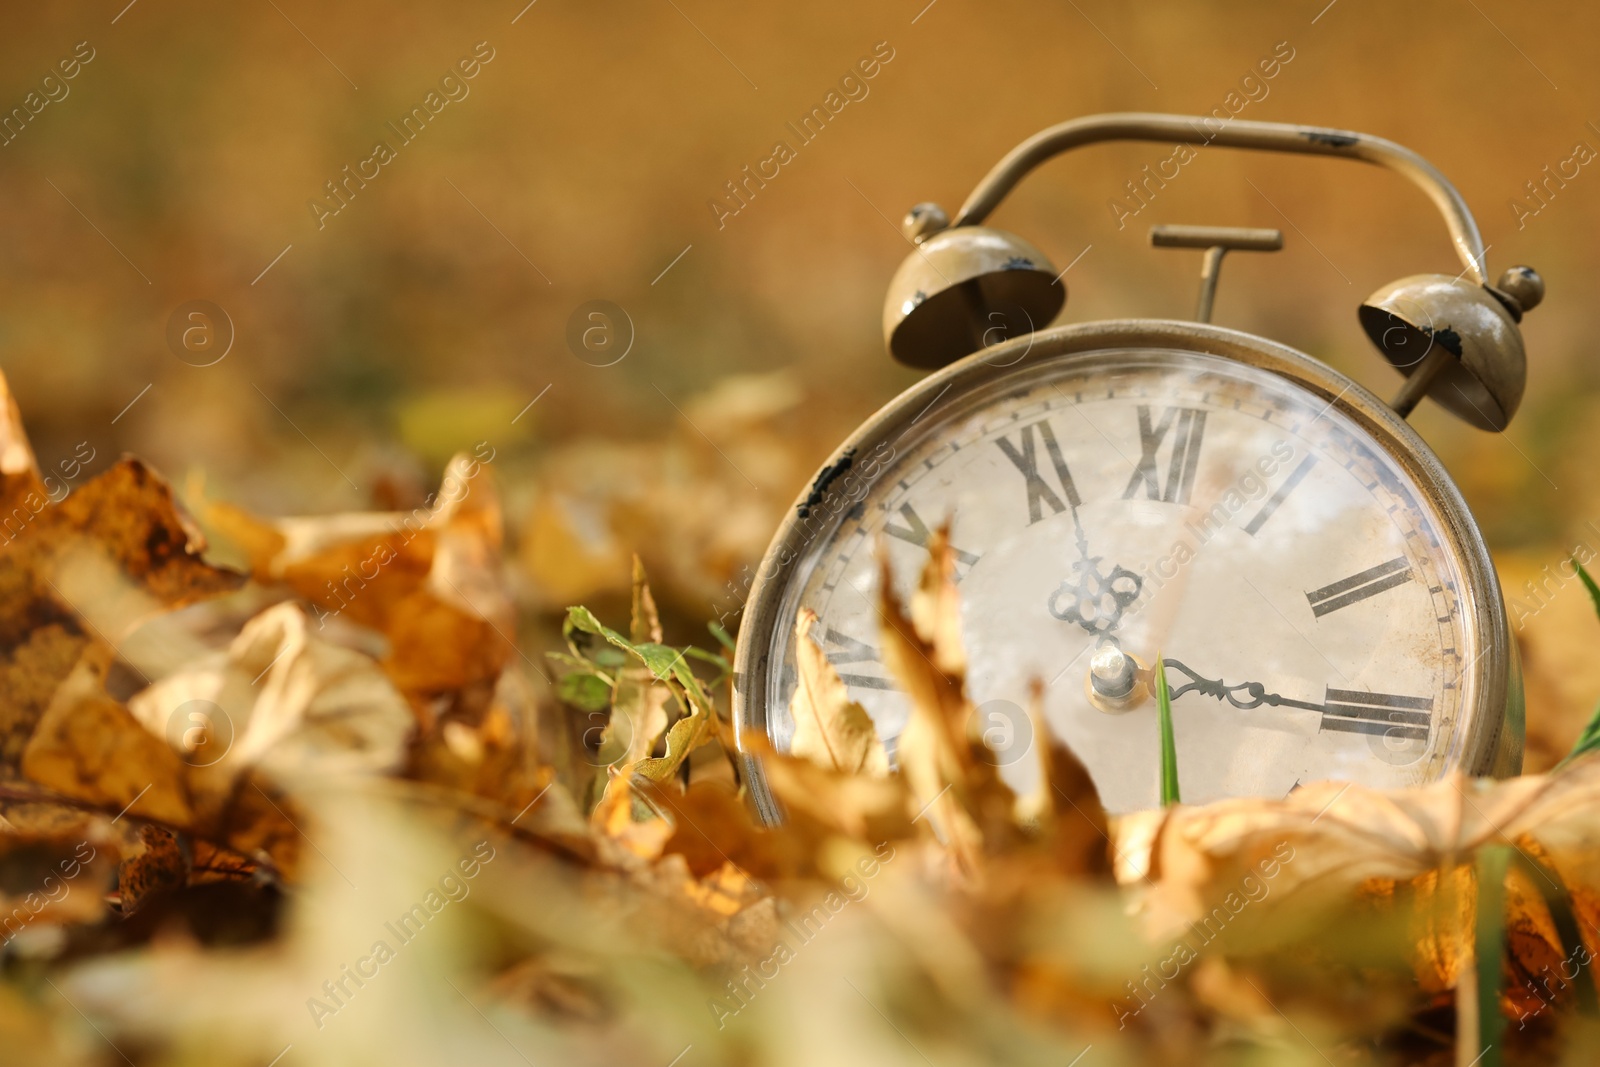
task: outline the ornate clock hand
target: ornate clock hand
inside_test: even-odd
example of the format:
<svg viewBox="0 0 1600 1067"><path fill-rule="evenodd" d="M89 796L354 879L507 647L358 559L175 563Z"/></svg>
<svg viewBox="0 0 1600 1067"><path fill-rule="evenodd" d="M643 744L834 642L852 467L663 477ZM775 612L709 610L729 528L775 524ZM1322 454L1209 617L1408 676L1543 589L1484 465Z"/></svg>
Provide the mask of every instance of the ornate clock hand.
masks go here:
<svg viewBox="0 0 1600 1067"><path fill-rule="evenodd" d="M1262 706L1289 707L1318 712L1321 717L1318 730L1381 736L1395 743L1429 741L1433 727L1434 699L1426 697L1327 688L1323 704L1303 701L1269 692L1260 682L1245 682L1229 685L1222 680L1206 679L1183 663L1170 659L1165 660L1166 669L1186 675L1191 680L1176 688L1168 685L1169 698L1174 700L1192 691L1247 710ZM1420 754L1420 747L1411 744L1405 751Z"/></svg>
<svg viewBox="0 0 1600 1067"><path fill-rule="evenodd" d="M1113 565L1110 574L1103 574L1100 567L1103 557L1089 557L1087 539L1078 515L1078 507L1073 505L1072 512L1080 558L1072 564L1074 579L1064 579L1048 599L1047 608L1054 617L1077 625L1093 636L1115 645L1118 641L1112 633L1120 624L1128 607L1138 599L1144 580L1137 574L1120 565ZM1061 607L1062 598L1068 598L1067 606Z"/></svg>
<svg viewBox="0 0 1600 1067"><path fill-rule="evenodd" d="M1284 706L1327 713L1327 704L1302 701L1267 691L1264 685L1258 682L1243 682L1228 686L1222 679L1209 680L1181 662L1170 658L1164 658L1166 669L1186 675L1190 680L1181 686L1174 688L1169 682L1168 687L1169 698L1173 700L1191 691L1223 701L1241 709L1251 709L1263 706ZM1240 692L1247 694L1247 699L1239 699Z"/></svg>

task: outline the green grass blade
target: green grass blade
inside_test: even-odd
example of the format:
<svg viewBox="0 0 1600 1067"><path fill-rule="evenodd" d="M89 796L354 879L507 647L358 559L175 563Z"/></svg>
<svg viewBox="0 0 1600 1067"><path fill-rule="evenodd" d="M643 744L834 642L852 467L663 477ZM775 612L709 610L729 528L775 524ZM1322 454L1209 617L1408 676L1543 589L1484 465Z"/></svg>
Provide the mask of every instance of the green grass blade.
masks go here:
<svg viewBox="0 0 1600 1067"><path fill-rule="evenodd" d="M1159 713L1159 725L1161 744L1161 802L1163 807L1181 802L1169 690L1167 685L1163 658L1158 654L1156 659L1154 684Z"/></svg>
<svg viewBox="0 0 1600 1067"><path fill-rule="evenodd" d="M1563 759L1558 766L1562 766L1580 756L1600 748L1600 705L1596 710L1571 751ZM1600 587L1578 560L1574 558L1572 562L1578 576L1588 591L1596 609L1597 615L1600 615Z"/></svg>
<svg viewBox="0 0 1600 1067"><path fill-rule="evenodd" d="M1597 615L1600 615L1600 587L1578 560L1574 557L1571 561L1575 568L1578 576L1588 591L1596 609Z"/></svg>
<svg viewBox="0 0 1600 1067"><path fill-rule="evenodd" d="M1563 765L1587 753L1600 749L1600 705L1596 710L1571 751L1563 758L1558 767Z"/></svg>
<svg viewBox="0 0 1600 1067"><path fill-rule="evenodd" d="M1506 882L1512 849L1509 845L1494 844L1479 848L1476 861L1477 901L1475 923L1475 953L1477 1016L1477 1042L1474 1048L1457 1048L1457 1063L1474 1063L1479 1067L1500 1067L1503 1061L1502 1048L1506 1021L1500 1010L1500 1000L1506 940Z"/></svg>
<svg viewBox="0 0 1600 1067"><path fill-rule="evenodd" d="M731 653L735 651L735 642L726 629L720 622L714 620L707 623L707 627L709 631L723 647Z"/></svg>

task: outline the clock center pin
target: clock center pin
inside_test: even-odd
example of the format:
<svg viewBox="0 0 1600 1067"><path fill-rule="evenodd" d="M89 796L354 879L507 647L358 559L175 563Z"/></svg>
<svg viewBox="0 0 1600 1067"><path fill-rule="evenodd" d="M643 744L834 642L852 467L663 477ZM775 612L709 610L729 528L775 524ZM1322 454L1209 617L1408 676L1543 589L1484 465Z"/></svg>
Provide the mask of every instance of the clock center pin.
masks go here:
<svg viewBox="0 0 1600 1067"><path fill-rule="evenodd" d="M1113 642L1107 641L1099 646L1091 658L1088 673L1088 690L1091 701L1099 710L1109 713L1117 713L1128 710L1141 703L1148 694L1147 688L1141 684L1144 671L1136 658L1125 652Z"/></svg>

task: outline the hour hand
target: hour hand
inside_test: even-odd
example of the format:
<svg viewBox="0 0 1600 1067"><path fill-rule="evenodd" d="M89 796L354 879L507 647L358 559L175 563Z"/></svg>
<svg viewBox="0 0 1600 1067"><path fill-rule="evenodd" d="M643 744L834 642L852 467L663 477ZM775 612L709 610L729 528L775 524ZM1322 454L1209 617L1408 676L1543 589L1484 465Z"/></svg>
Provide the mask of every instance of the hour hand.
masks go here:
<svg viewBox="0 0 1600 1067"><path fill-rule="evenodd" d="M1046 602L1048 609L1054 617L1077 625L1092 635L1105 635L1116 629L1128 607L1137 600L1142 589L1142 577L1120 565L1114 565L1109 574L1101 572L1101 557L1091 557L1073 563L1073 577L1062 581Z"/></svg>

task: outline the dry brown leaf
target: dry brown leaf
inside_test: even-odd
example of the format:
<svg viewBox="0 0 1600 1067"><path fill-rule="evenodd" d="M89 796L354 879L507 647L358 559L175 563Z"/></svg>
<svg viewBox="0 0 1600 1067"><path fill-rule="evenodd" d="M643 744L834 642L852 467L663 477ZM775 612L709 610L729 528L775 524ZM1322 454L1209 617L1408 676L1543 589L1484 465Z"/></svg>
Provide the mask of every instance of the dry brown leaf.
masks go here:
<svg viewBox="0 0 1600 1067"><path fill-rule="evenodd" d="M200 554L206 546L203 535L175 501L170 486L138 459L126 457L67 497L48 515L49 521L29 532L54 542L56 554L66 557L65 547L80 539L109 557L121 573L154 599L160 608L176 608L236 589L243 583L243 575L203 563Z"/></svg>
<svg viewBox="0 0 1600 1067"><path fill-rule="evenodd" d="M137 845L122 852L118 872L118 893L121 914L127 916L136 913L153 895L186 886L189 876L189 863L178 837L169 830L151 825L139 827Z"/></svg>
<svg viewBox="0 0 1600 1067"><path fill-rule="evenodd" d="M223 798L220 806L201 811L204 820L196 831L202 836L224 843L236 853L266 862L284 880L292 883L300 880L307 840L303 827L306 821L289 796L278 792L275 784L250 771L235 781L232 794Z"/></svg>
<svg viewBox="0 0 1600 1067"><path fill-rule="evenodd" d="M618 847L605 850L604 854L616 860L625 855L644 860L654 860L662 855L666 844L674 832L674 827L649 804L642 800L625 774L616 773L608 784L601 799L590 815L590 822L602 841Z"/></svg>
<svg viewBox="0 0 1600 1067"><path fill-rule="evenodd" d="M920 632L906 613L894 591L887 555L882 555L880 570L880 609L883 662L910 700L911 714L897 742L897 761L910 789L914 804L951 850L959 866L970 873L976 870L982 846L981 832L953 787L965 781L970 769L970 752L963 733L973 710L964 690L964 674L943 672L935 663L939 660L959 660L961 656L933 648L931 637ZM938 565L930 558L929 568Z"/></svg>
<svg viewBox="0 0 1600 1067"><path fill-rule="evenodd" d="M965 690L965 653L961 643L958 599L954 582L955 561L944 526L929 539L929 558L921 576L909 618L895 592L886 552L880 550L879 611L884 663L910 700L912 711L897 743L896 756L920 813L927 818L961 872L970 877L977 874L984 848L1002 850L1017 839L1016 797L1001 779L981 740L971 735L975 712Z"/></svg>
<svg viewBox="0 0 1600 1067"><path fill-rule="evenodd" d="M137 835L136 822L148 820L167 830L194 833L244 856L265 855L281 874L294 877L300 845L286 799L273 800L262 790L259 782L234 762L220 769L185 763L180 750L168 744L158 730L170 724L164 715L156 728L147 728L133 712L105 694L100 676L90 665L81 665L62 685L25 751L22 768L29 780L54 795L71 798L119 819L126 816L130 833Z"/></svg>
<svg viewBox="0 0 1600 1067"><path fill-rule="evenodd" d="M169 487L137 460L124 459L55 505L42 508L20 527L0 554L0 770L15 768L29 739L59 685L91 647L113 645L150 615L234 590L243 577L202 561L203 538L176 506Z"/></svg>
<svg viewBox="0 0 1600 1067"><path fill-rule="evenodd" d="M747 801L719 782L696 782L680 795L669 789L656 788L649 794L658 807L674 823L674 832L662 851L683 855L695 877L704 878L730 863L753 878L768 880L799 876L813 872L811 851L800 837L755 825Z"/></svg>
<svg viewBox="0 0 1600 1067"><path fill-rule="evenodd" d="M1051 735L1043 713L1043 684L1036 678L1030 688L1029 712L1039 764L1039 780L1034 795L1018 798L1019 818L1039 825L1060 872L1106 879L1111 875L1109 823L1097 790L1086 767L1069 748Z"/></svg>
<svg viewBox="0 0 1600 1067"><path fill-rule="evenodd" d="M1416 974L1419 987L1424 993L1443 993L1455 987L1465 966L1470 966L1473 956L1473 919L1476 910L1477 888L1471 865L1458 864L1448 868L1427 870L1408 882L1397 884L1395 900L1404 903L1407 909L1407 944L1403 946Z"/></svg>
<svg viewBox="0 0 1600 1067"><path fill-rule="evenodd" d="M401 690L418 702L478 685L487 692L514 651L515 614L499 572L503 533L499 498L485 462L462 453L450 460L435 504L411 512L346 514L314 518L260 519L229 505L213 503L205 511L209 521L246 551L256 580L285 585L314 606L318 629L339 618L380 631L390 642L383 666Z"/></svg>
<svg viewBox="0 0 1600 1067"><path fill-rule="evenodd" d="M127 739L126 752L151 753L147 764L167 770L171 789L186 802L182 811L151 807L169 793L153 787L130 811L189 831L246 857L265 856L284 878L296 878L303 843L291 800L284 793L302 787L394 771L403 765L414 720L407 703L371 658L316 638L299 607L281 602L251 620L226 650L209 654L132 696L127 710L102 700L94 705L102 717L120 715L137 727L139 736ZM123 790L139 790L154 776L144 763L134 761L106 778ZM52 787L76 796L60 781L51 781Z"/></svg>
<svg viewBox="0 0 1600 1067"><path fill-rule="evenodd" d="M146 730L128 710L104 693L101 674L88 663L82 663L62 682L23 753L22 770L28 779L58 794L85 801L115 814L126 810L136 817L155 819L172 826L187 827L193 819L182 761L158 736Z"/></svg>
<svg viewBox="0 0 1600 1067"><path fill-rule="evenodd" d="M128 703L131 711L153 737L163 737L189 760L195 772L190 786L213 806L234 792L238 777L251 768L286 788L348 775L374 775L400 768L414 722L409 707L382 671L368 657L317 638L302 610L290 603L279 603L248 622L227 650L211 655L137 693Z"/></svg>
<svg viewBox="0 0 1600 1067"><path fill-rule="evenodd" d="M840 772L774 750L762 735L746 738L744 748L761 760L769 787L785 813L784 833L806 842L813 850L832 837L843 837L869 844L912 837L915 833L911 796L904 776L897 774L881 778Z"/></svg>
<svg viewBox="0 0 1600 1067"><path fill-rule="evenodd" d="M4 375L0 373L0 508L8 521L14 518L14 508L23 507L31 514L44 509L47 495L39 473L35 456L25 430L17 404ZM7 521L5 533L8 538L12 535L12 526Z"/></svg>
<svg viewBox="0 0 1600 1067"><path fill-rule="evenodd" d="M1271 948L1272 915L1293 915L1295 927L1315 926L1373 893L1395 906L1413 906L1409 953L1424 990L1450 989L1469 958L1476 893L1469 864L1477 848L1508 843L1540 858L1573 898L1588 953L1600 950L1600 933L1593 910L1600 869L1600 758L1587 758L1548 775L1497 781L1467 781L1458 776L1409 790L1378 790L1351 783L1315 782L1281 800L1239 799L1125 817L1118 823L1119 875L1125 882L1143 867L1155 881L1141 896L1147 931L1158 943L1224 908L1250 884L1270 891L1253 903L1252 932L1270 940L1256 948ZM1541 897L1515 880L1508 901L1513 966L1536 972L1553 953L1575 952L1576 946L1561 946Z"/></svg>
<svg viewBox="0 0 1600 1067"><path fill-rule="evenodd" d="M809 635L819 616L810 609L802 609L797 619L795 637L798 680L789 711L795 727L790 749L792 755L813 760L822 766L845 772L880 776L888 774L887 755L870 716L861 705L850 700L847 689L822 649Z"/></svg>
<svg viewBox="0 0 1600 1067"><path fill-rule="evenodd" d="M104 892L110 880L116 853L106 846L105 835L56 834L46 835L0 833L0 947L33 924L71 924L97 921L105 912Z"/></svg>
<svg viewBox="0 0 1600 1067"><path fill-rule="evenodd" d="M667 705L671 693L646 667L630 659L620 670L610 715L601 737L597 759L603 765L631 765L649 758L668 722ZM633 562L632 608L629 639L636 643L661 643L663 635L654 599L641 561L635 555Z"/></svg>
<svg viewBox="0 0 1600 1067"><path fill-rule="evenodd" d="M1572 985L1562 978L1574 976L1568 969L1576 959L1571 948L1565 946L1546 902L1547 885L1541 884L1543 876L1514 863L1507 878L1507 935L1510 947L1506 960L1512 979L1504 983L1503 994L1507 1015L1514 1016L1544 1011L1544 997L1560 997ZM1575 993L1563 997L1569 1004L1576 999Z"/></svg>

